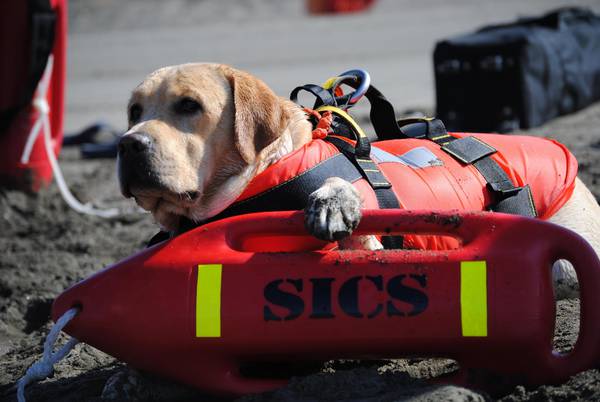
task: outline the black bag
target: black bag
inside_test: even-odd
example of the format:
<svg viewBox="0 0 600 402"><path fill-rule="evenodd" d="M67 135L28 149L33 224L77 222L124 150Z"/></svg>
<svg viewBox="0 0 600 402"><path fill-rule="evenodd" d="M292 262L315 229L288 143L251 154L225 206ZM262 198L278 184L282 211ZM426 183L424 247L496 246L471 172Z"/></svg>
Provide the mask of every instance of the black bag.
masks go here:
<svg viewBox="0 0 600 402"><path fill-rule="evenodd" d="M437 116L445 122L449 130L505 132L520 128L528 128L537 126L552 118L578 110L600 99L600 17L587 9L575 8L562 8L549 13L542 17L521 19L515 23L485 27L473 33L438 42L434 52L437 110Z"/></svg>

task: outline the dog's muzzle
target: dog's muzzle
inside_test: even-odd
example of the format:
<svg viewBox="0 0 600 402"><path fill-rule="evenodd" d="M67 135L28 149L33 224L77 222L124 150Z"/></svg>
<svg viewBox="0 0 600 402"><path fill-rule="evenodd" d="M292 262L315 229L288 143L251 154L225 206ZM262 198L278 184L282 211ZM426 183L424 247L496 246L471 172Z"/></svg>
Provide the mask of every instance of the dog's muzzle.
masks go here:
<svg viewBox="0 0 600 402"><path fill-rule="evenodd" d="M118 147L118 170L119 182L123 195L127 197L132 197L131 188L154 188L159 187L158 179L151 166L151 160L154 149L154 141L148 134L137 132L124 135L119 142Z"/></svg>

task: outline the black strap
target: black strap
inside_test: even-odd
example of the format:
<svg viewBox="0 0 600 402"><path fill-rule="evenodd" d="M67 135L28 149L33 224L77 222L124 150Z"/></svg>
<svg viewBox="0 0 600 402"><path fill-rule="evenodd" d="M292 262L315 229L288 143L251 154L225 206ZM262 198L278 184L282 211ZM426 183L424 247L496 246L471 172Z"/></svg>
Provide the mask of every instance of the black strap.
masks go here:
<svg viewBox="0 0 600 402"><path fill-rule="evenodd" d="M235 203L219 214L208 221L212 221L236 215L255 212L289 210L303 210L306 206L310 194L322 186L326 179L333 177L338 177L352 183L358 180L362 177L349 160L342 154L337 154L314 166L297 176L257 195L248 199Z"/></svg>
<svg viewBox="0 0 600 402"><path fill-rule="evenodd" d="M379 170L375 163L364 168L359 167L362 162L354 162L355 158L349 158L345 151L325 160L299 175L275 187L248 199L234 204L218 215L208 221L212 221L236 215L255 212L286 210L303 210L307 204L309 195L321 187L327 178L338 177L350 183L354 182L362 178L368 181L373 180L375 185L373 188L381 209L401 208L392 190L391 185ZM401 236L382 236L382 243L385 249L402 248L403 242ZM327 140L337 140L352 147L345 141L328 137ZM369 170L377 170L379 175Z"/></svg>
<svg viewBox="0 0 600 402"><path fill-rule="evenodd" d="M298 103L298 99L297 99L299 92L303 90L308 92L314 95L317 99L313 108L315 109L320 106L325 105L334 106L338 106L334 97L329 91L325 89L320 86L313 84L307 84L302 86L297 87L290 93L290 98L293 102Z"/></svg>
<svg viewBox="0 0 600 402"><path fill-rule="evenodd" d="M325 160L299 175L279 185L250 198L234 204L221 213L202 224L232 216L255 212L287 210L303 210L307 204L310 194L320 188L327 178L338 177L352 183L362 178L369 180L365 172L358 167L358 162L354 163L354 159L350 157L343 151ZM387 183L373 189L381 209L401 208L394 194L391 190L391 185L380 172L382 178L376 178ZM385 249L402 248L403 242L401 236L382 236L382 243ZM180 223L184 232L198 225L190 221ZM345 141L337 139L351 148Z"/></svg>
<svg viewBox="0 0 600 402"><path fill-rule="evenodd" d="M371 145L368 137L362 136L357 132L356 132L352 124L347 121L343 116L333 111L333 119L331 127L331 131L337 136L344 137L355 141L355 146L353 147L344 141L336 142L336 147L342 151L340 146L344 146L345 149L348 148L352 154L369 158L371 151Z"/></svg>
<svg viewBox="0 0 600 402"><path fill-rule="evenodd" d="M439 140L444 142L441 149L451 155L456 159L466 164L471 164L479 171L486 181L487 185L494 196L494 203L488 207L489 209L496 212L500 212L532 217L537 217L537 213L531 192L531 188L527 185L523 187L516 187L512 182L506 173L490 156L496 152L494 148L477 138L472 136L460 138L450 137L450 140L444 137Z"/></svg>
<svg viewBox="0 0 600 402"><path fill-rule="evenodd" d="M390 189L392 186L380 170L375 162L370 157L362 154L358 155L357 156L355 147L343 140L338 138L329 136L324 139L331 143L351 161L355 168L374 190L381 189Z"/></svg>
<svg viewBox="0 0 600 402"><path fill-rule="evenodd" d="M449 135L442 121L439 119L433 118L435 119L425 119L427 126L427 138L441 146L456 139L450 135Z"/></svg>
<svg viewBox="0 0 600 402"><path fill-rule="evenodd" d="M494 195L496 202L489 207L492 211L519 215L529 217L537 217L538 215L529 184L522 187L516 187L501 167L489 157L486 157L473 164L487 181L489 188Z"/></svg>
<svg viewBox="0 0 600 402"><path fill-rule="evenodd" d="M414 117L416 118L409 118L398 120L396 123L399 127L403 137L402 138L424 139L428 139L439 145L442 145L455 139L450 135L449 135L443 123L440 119L434 118Z"/></svg>
<svg viewBox="0 0 600 402"><path fill-rule="evenodd" d="M481 173L494 197L494 203L488 207L491 211L508 213L531 217L536 217L537 213L529 186L516 187L505 172L491 157L497 150L476 137L470 136L459 138L449 135L440 119L418 118L400 120L398 124L405 134L410 133L410 138L426 138L438 144L446 152L464 164L471 164Z"/></svg>
<svg viewBox="0 0 600 402"><path fill-rule="evenodd" d="M392 189L392 185L383 174L376 163L370 157L370 155L357 154L356 148L344 140L334 137L329 136L324 139L336 146L354 166L354 167L369 184L375 193L377 200L380 209L399 209L400 205ZM403 236L382 236L382 244L385 249L399 249L403 248Z"/></svg>
<svg viewBox="0 0 600 402"><path fill-rule="evenodd" d="M537 214L529 186L516 187L501 167L489 156L496 152L494 148L474 137L465 137L458 139L449 135L442 121L438 119L424 118L413 118L396 121L394 108L381 92L371 85L365 94L371 105L370 118L379 140L411 138L426 138L436 143L445 151L461 162L474 165L486 180L490 189L494 195L495 203L490 206L491 210L533 217ZM350 131L342 122L335 133L356 140L358 146L353 150L345 141L330 138L326 139L335 145L350 159L375 191L378 197L380 208L385 208L388 204L398 208L399 204L390 188L379 180L384 177L370 158L370 143L366 148L358 135L351 137L345 132ZM291 100L296 101L299 90L304 89L314 94L317 98L315 105L326 104L336 106L339 102L331 92L316 85L309 84L295 89L292 93ZM348 81L347 85L356 88L358 82Z"/></svg>
<svg viewBox="0 0 600 402"><path fill-rule="evenodd" d="M233 204L217 215L201 223L196 223L186 218L180 218L179 233L183 233L200 225L223 219L228 217L257 212L292 210L303 210L306 206L310 194L322 186L326 179L337 176L351 183L361 179L361 175L349 160L343 154L339 153L323 161L300 174L276 186L249 198ZM169 238L171 234L164 232L158 232L151 240L148 246L158 243Z"/></svg>
<svg viewBox="0 0 600 402"><path fill-rule="evenodd" d="M373 172L368 171L374 166L362 170L357 167L359 162L353 163L353 159L349 157L342 151L307 170L301 174L287 181L245 200L235 203L219 214L201 223L196 223L186 218L180 218L179 233L190 230L200 225L233 216L256 212L291 210L303 210L307 204L309 195L322 186L326 179L333 177L338 177L352 183L362 178L382 183L374 189L380 208L387 209L400 207L395 195L391 190L391 185L384 176L373 176ZM382 236L382 244L386 249L397 248L402 248L402 236ZM150 241L148 247L172 237L168 232L158 232ZM353 148L342 140L337 140L346 144L351 148Z"/></svg>
<svg viewBox="0 0 600 402"><path fill-rule="evenodd" d="M534 218L538 216L529 184L515 189L518 190L512 195L502 199L492 206L491 211L500 212L530 217Z"/></svg>
<svg viewBox="0 0 600 402"><path fill-rule="evenodd" d="M353 126L340 115L333 112L334 116L331 128L335 135L345 137L355 141L354 147L343 140L330 136L325 139L333 144L352 162L355 167L374 190L380 209L400 208L400 204L391 188L392 186L380 170L375 162L371 160L370 155L371 148L369 139L354 132ZM397 139L402 133L396 121L394 108L381 92L371 85L365 94L371 105L371 121L380 140L385 133L395 135ZM332 92L313 84L308 84L294 89L289 98L297 104L297 96L300 90L305 90L313 94L317 99L314 106L315 109L322 105L336 106L345 104L348 96L337 99ZM404 239L400 236L382 236L382 243L385 249L402 248ZM358 82L347 83L350 87L358 86Z"/></svg>
<svg viewBox="0 0 600 402"><path fill-rule="evenodd" d="M371 106L370 115L371 122L379 140L397 139L406 138L396 121L395 114L395 110L393 106L377 88L371 85L364 96L368 99Z"/></svg>
<svg viewBox="0 0 600 402"><path fill-rule="evenodd" d="M395 111L393 106L375 86L371 85L366 92L365 96L368 100L371 106L370 113L370 118L376 134L379 140L397 139L404 138L414 138L405 134L395 119ZM346 105L347 101L351 94L347 94L341 97L335 97L331 91L314 84L306 84L295 88L290 95L290 99L298 104L297 99L298 93L302 90L312 93L317 98L313 107L315 109L322 105L337 106L335 107ZM349 81L344 83L356 89L360 82ZM335 131L337 135L339 131Z"/></svg>
<svg viewBox="0 0 600 402"><path fill-rule="evenodd" d="M29 62L29 69L27 80L18 98L13 105L0 111L0 133L7 130L18 113L26 106L30 103L34 93L46 67L49 55L51 54L54 44L56 17L56 13L51 7L49 0L28 0L30 36L31 35Z"/></svg>
<svg viewBox="0 0 600 402"><path fill-rule="evenodd" d="M488 185L492 191L501 195L502 197L509 196L515 193L517 189L501 167L494 161L490 158L485 158L475 161L473 164L487 181Z"/></svg>
<svg viewBox="0 0 600 402"><path fill-rule="evenodd" d="M436 135L449 137L443 123L438 119L414 118L397 121L394 107L389 101L375 86L371 85L366 92L365 95L370 104L370 119L377 136L378 140L386 140L412 138L423 138L427 135L436 136ZM354 89L360 83L350 81L345 83ZM339 104L344 104L339 98L337 102L331 93L328 93L330 97L334 98L333 102ZM319 98L319 102L322 102L321 98L315 94ZM321 90L327 91L320 87ZM291 100L295 101L295 98Z"/></svg>
<svg viewBox="0 0 600 402"><path fill-rule="evenodd" d="M466 164L472 164L477 161L496 152L496 149L472 136L457 139L450 136L451 140L447 141L442 145L442 149L453 156L457 159Z"/></svg>

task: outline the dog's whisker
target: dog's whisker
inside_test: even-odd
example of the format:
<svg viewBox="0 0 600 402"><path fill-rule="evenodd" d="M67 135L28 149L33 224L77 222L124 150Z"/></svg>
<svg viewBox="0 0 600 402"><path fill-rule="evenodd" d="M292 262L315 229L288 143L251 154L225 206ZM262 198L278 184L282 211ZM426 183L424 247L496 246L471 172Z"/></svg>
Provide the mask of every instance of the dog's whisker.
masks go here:
<svg viewBox="0 0 600 402"><path fill-rule="evenodd" d="M176 194L177 200L181 201L185 203L191 203L198 199L200 193L197 191L186 191L184 192Z"/></svg>

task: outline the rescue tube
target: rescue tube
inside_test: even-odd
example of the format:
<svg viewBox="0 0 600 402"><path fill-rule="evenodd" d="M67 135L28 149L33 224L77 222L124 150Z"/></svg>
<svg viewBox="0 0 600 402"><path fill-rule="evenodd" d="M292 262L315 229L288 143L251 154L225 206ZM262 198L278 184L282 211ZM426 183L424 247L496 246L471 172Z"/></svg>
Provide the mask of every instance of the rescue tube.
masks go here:
<svg viewBox="0 0 600 402"><path fill-rule="evenodd" d="M460 249L439 251L419 250L282 252L274 238L296 236L302 241L303 217L300 212L275 212L238 216L199 227L111 266L63 292L55 301L51 312L54 320L75 306L81 310L65 329L67 333L137 368L177 380L212 393L232 396L273 390L286 381L272 378L255 378L241 370L246 364L344 358L370 359L409 356L446 356L457 360L463 373L475 367L532 384L563 382L575 373L595 366L600 358L600 309L596 309L600 295L600 263L593 249L577 234L548 222L506 214L388 210L366 211L356 234L391 233L432 233L462 238ZM565 356L552 351L555 310L551 274L551 264L560 257L572 261L581 283L581 331L574 349ZM270 238L271 251L254 252L248 244L262 236Z"/></svg>

